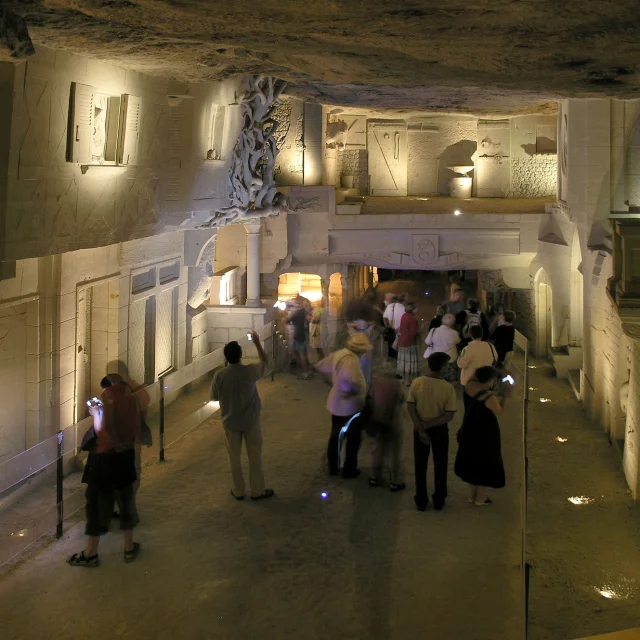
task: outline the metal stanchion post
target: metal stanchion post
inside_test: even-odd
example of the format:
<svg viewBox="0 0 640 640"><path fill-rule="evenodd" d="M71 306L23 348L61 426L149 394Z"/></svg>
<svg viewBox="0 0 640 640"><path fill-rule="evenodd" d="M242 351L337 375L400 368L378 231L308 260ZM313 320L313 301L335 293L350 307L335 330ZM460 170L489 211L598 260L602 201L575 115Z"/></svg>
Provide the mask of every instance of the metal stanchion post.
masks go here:
<svg viewBox="0 0 640 640"><path fill-rule="evenodd" d="M272 334L271 338L272 342L272 362L271 381L273 382L275 377L276 357L276 343L277 335L276 326L276 322L277 321L273 320L272 325Z"/></svg>
<svg viewBox="0 0 640 640"><path fill-rule="evenodd" d="M522 481L523 485L522 494L522 556L521 563L524 574L523 597L523 636L525 640L529 637L528 631L529 609L530 567L526 560L527 517L528 505L528 453L527 449L528 425L529 383L529 354L528 350L529 344L526 340L524 348L523 395L522 418L522 438L523 460L523 476Z"/></svg>
<svg viewBox="0 0 640 640"><path fill-rule="evenodd" d="M159 461L165 461L165 422L164 399L164 385L162 377L159 381L160 385L160 395L159 408L160 412L159 419L159 442L160 446Z"/></svg>
<svg viewBox="0 0 640 640"><path fill-rule="evenodd" d="M56 483L57 516L56 533L56 538L58 539L62 537L63 531L63 442L64 436L62 430L57 433L57 456Z"/></svg>

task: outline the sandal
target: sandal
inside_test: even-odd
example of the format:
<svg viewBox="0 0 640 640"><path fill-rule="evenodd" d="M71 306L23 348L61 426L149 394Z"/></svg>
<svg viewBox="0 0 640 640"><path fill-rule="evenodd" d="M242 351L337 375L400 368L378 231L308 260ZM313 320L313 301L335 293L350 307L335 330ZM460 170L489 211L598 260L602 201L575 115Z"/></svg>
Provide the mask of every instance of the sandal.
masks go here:
<svg viewBox="0 0 640 640"><path fill-rule="evenodd" d="M492 503L491 499L487 497L483 502L474 501L474 505L477 506L482 506L492 504Z"/></svg>
<svg viewBox="0 0 640 640"><path fill-rule="evenodd" d="M240 501L244 500L244 495L240 495L240 496L234 494L232 489L230 492L230 494L235 500Z"/></svg>
<svg viewBox="0 0 640 640"><path fill-rule="evenodd" d="M368 483L370 487L377 487L379 486L379 482L376 478L372 477L371 477L368 479Z"/></svg>
<svg viewBox="0 0 640 640"><path fill-rule="evenodd" d="M94 568L99 566L99 558L97 554L89 557L85 556L84 549L82 552L73 554L67 559L67 563L72 566Z"/></svg>
<svg viewBox="0 0 640 640"><path fill-rule="evenodd" d="M266 489L261 495L257 496L252 496L251 499L255 501L258 500L266 499L274 496L276 492L272 489Z"/></svg>
<svg viewBox="0 0 640 640"><path fill-rule="evenodd" d="M141 544L133 541L133 548L130 550L124 550L124 561L128 563L134 562L140 553L141 549Z"/></svg>

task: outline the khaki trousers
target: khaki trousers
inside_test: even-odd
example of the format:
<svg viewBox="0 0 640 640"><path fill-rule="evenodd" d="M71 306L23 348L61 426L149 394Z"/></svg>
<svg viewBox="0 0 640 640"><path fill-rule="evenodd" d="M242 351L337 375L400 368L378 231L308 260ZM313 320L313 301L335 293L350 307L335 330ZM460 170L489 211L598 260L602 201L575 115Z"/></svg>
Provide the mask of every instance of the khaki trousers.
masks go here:
<svg viewBox="0 0 640 640"><path fill-rule="evenodd" d="M242 444L244 439L249 465L249 478L252 497L258 497L266 490L262 468L262 436L261 427L258 425L246 431L231 431L225 428L225 437L233 485L233 493L237 498L245 495L245 483L242 468L241 458Z"/></svg>

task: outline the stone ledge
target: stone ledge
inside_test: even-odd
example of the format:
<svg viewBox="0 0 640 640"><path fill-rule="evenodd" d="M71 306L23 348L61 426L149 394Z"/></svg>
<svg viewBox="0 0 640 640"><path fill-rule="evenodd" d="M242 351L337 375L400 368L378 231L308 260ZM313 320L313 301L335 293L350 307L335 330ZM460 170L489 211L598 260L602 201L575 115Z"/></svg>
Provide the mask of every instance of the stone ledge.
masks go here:
<svg viewBox="0 0 640 640"><path fill-rule="evenodd" d="M206 305L207 312L215 313L242 314L265 315L269 309L266 307L250 307L238 305Z"/></svg>

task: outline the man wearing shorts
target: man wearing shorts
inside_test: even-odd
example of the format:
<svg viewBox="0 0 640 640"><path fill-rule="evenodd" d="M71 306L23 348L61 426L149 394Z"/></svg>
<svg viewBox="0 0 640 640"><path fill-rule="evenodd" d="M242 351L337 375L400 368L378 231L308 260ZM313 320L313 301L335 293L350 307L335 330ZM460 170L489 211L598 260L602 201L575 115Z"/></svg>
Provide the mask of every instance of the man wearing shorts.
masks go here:
<svg viewBox="0 0 640 640"><path fill-rule="evenodd" d="M95 444L88 459L82 481L86 483L86 520L85 533L88 537L84 550L69 557L67 561L72 566L95 567L99 566L98 548L101 535L107 533L111 516L117 502L120 516L120 528L124 535L124 560L129 563L136 559L140 551L140 545L133 541L133 530L136 524L136 517L133 508L133 489L136 479L135 454L134 443L140 440L141 425L138 405L130 389L118 374L108 374L112 386L105 388L101 397L101 405L92 405L89 410L94 420Z"/></svg>

